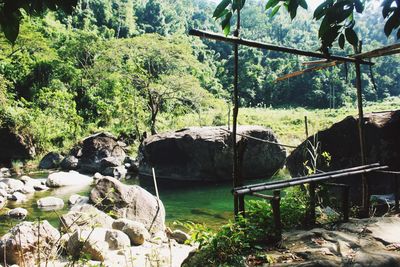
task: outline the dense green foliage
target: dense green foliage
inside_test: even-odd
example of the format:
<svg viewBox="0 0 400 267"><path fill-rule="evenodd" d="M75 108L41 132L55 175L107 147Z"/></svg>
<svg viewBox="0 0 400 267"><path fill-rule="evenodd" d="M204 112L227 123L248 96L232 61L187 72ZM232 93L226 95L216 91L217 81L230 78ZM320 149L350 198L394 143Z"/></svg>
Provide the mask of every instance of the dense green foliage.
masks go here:
<svg viewBox="0 0 400 267"><path fill-rule="evenodd" d="M193 257L189 258L183 266L245 266L249 255L264 256L264 262L268 263L269 259L265 247L268 244L274 244L270 241L276 241L276 237L271 207L270 203L263 200L248 200L246 206L247 208L246 217L240 216L235 222L231 222L223 226L216 232L202 225L190 223L182 224L191 232L191 241L199 245L199 249ZM306 192L297 187L286 189L285 195L282 199L281 204L282 220L284 229L290 229L297 228L304 225L307 212L307 196Z"/></svg>
<svg viewBox="0 0 400 267"><path fill-rule="evenodd" d="M43 152L53 149L63 149L90 132L105 129L132 141L139 140L143 133L193 125L226 125L232 85L232 49L230 45L192 38L185 35L189 28L196 28L217 31L219 27L210 15L215 8L214 3L207 1L113 0L78 1L73 15L69 15L61 8L46 13L43 5L40 13L43 17L29 17L22 12L20 34L15 44L11 45L6 37L0 36L0 124L16 132L33 136L38 150ZM352 66L348 65L348 73L343 66L310 73L282 82L274 82L277 77L301 68L301 62L308 59L272 52L240 47L240 99L242 107L281 107L335 108L345 106L353 106L355 102L354 77ZM265 2L253 0L242 9L242 37L310 50L317 50L319 46L317 35L318 24L311 19L311 14L299 11L294 24L283 14L278 14L273 18L266 17L264 13ZM364 98L369 101L377 101L400 94L400 70L396 66L400 61L398 57L387 57L377 60L373 68L375 87L368 68L363 69ZM356 21L367 51L392 41L387 39L379 25L384 25L384 20L375 14L380 11L369 8ZM280 133L280 128L269 121L268 125ZM239 118L240 123L248 122Z"/></svg>

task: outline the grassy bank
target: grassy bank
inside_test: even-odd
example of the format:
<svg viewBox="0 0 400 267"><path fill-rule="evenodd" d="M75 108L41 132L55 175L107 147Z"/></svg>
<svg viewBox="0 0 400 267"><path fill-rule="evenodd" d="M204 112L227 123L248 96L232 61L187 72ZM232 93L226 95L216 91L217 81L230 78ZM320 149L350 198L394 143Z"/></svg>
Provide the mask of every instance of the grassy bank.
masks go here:
<svg viewBox="0 0 400 267"><path fill-rule="evenodd" d="M285 144L297 146L304 140L305 134L304 117L307 116L309 124L309 134L313 134L329 127L334 123L338 122L350 115L357 115L358 111L356 106L349 106L336 109L316 109L294 108L240 108L238 122L241 125L259 125L271 128L277 134L279 141ZM190 114L171 121L169 125L164 125L161 130L176 129L192 126L219 125L226 125L228 121L228 107L225 110L221 108L204 113L199 116L196 114ZM369 102L365 103L364 112L375 112L391 110L395 110L400 108L400 98L390 98L383 102Z"/></svg>

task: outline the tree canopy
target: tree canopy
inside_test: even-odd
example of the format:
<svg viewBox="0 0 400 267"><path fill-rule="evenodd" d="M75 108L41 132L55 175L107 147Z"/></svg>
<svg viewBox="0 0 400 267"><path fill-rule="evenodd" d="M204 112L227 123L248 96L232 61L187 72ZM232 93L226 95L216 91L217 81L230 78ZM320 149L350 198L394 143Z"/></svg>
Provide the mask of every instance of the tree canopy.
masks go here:
<svg viewBox="0 0 400 267"><path fill-rule="evenodd" d="M337 40L340 47L343 49L346 41L352 45L355 51L359 52L359 38L354 28L356 24L356 17L355 13L363 13L365 4L362 0L326 0L314 10L313 19L320 21L318 33L318 37L321 43L320 51L328 53L333 43ZM230 33L231 26L233 15L244 8L246 0L222 0L216 8L213 14L213 17L221 20L221 26L226 35ZM397 31L396 37L400 40L400 2L397 0L384 0L382 4L382 15L386 22L384 28L384 33L388 36ZM275 16L280 9L284 7L292 20L297 16L299 8L308 9L308 5L306 0L268 0L264 8L268 12L270 17Z"/></svg>

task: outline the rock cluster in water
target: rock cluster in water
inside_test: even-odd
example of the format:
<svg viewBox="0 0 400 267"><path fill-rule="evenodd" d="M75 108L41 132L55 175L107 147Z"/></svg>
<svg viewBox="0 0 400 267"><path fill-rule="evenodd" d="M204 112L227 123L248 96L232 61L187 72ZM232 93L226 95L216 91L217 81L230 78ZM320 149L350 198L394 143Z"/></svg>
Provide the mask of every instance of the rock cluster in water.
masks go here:
<svg viewBox="0 0 400 267"><path fill-rule="evenodd" d="M74 195L69 198L70 208L68 213L60 216L60 226L57 230L46 221L22 222L14 227L0 239L0 262L5 262L22 266L34 266L40 262L60 263L85 257L89 257L92 265L102 261L105 266L125 266L127 257L134 266L143 266L149 261L164 266L179 266L193 248L189 246L177 244L186 242L185 233L166 231L165 223L165 211L162 202L141 187L125 185L113 177L98 177L98 179L89 197ZM62 200L55 197L47 197L38 200L38 206L46 208L55 207L65 204ZM8 213L13 213L15 217L26 217L24 209L15 209ZM7 181L20 189L24 186L23 182Z"/></svg>
<svg viewBox="0 0 400 267"><path fill-rule="evenodd" d="M60 168L67 171L72 170L90 174L99 173L117 178L124 178L128 172L135 173L137 169L135 160L127 156L125 151L126 147L126 144L120 141L115 137L109 133L105 132L101 132L87 137L74 147L65 157L55 152L51 152L44 156L39 165L40 169L55 169Z"/></svg>

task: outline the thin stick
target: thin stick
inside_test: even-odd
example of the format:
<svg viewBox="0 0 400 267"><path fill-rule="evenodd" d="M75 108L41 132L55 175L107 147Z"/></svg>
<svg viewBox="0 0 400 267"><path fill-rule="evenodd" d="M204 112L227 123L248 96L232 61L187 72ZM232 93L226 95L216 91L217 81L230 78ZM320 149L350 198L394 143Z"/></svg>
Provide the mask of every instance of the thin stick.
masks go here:
<svg viewBox="0 0 400 267"><path fill-rule="evenodd" d="M160 199L159 196L158 188L156 179L155 170L156 169L152 168L153 180L155 188L156 195L158 200Z"/></svg>

